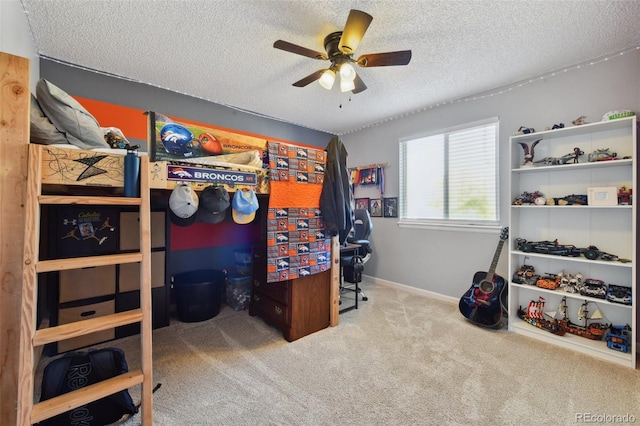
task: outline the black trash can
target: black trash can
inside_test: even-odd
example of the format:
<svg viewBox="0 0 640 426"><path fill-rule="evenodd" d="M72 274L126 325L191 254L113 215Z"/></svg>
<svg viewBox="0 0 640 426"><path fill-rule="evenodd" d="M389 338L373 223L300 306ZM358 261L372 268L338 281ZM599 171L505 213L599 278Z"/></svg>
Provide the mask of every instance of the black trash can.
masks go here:
<svg viewBox="0 0 640 426"><path fill-rule="evenodd" d="M197 322L207 320L216 316L219 312L223 294L225 287L225 281L226 275L224 271L218 270L197 270L178 274L173 276L173 284L175 295L176 307L178 319L183 322Z"/></svg>

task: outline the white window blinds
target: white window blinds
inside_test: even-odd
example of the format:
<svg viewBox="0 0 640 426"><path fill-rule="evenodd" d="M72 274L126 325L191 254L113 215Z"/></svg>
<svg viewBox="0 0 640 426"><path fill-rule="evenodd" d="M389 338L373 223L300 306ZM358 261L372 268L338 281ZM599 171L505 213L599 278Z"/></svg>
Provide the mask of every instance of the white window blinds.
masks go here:
<svg viewBox="0 0 640 426"><path fill-rule="evenodd" d="M454 225L496 225L499 219L498 206L498 123L497 118L426 136L400 141L400 221L446 223Z"/></svg>

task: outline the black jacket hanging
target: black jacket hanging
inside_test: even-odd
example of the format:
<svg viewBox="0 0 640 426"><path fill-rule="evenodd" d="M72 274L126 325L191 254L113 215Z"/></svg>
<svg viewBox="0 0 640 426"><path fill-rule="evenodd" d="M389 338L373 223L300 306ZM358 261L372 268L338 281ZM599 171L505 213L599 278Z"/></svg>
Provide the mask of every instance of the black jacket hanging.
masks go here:
<svg viewBox="0 0 640 426"><path fill-rule="evenodd" d="M349 172L347 168L347 158L348 154L339 137L336 136L331 139L326 149L327 153L327 160L324 181L320 199L320 206L325 224L332 235L339 235L340 242L343 243L346 237L353 227L355 202Z"/></svg>

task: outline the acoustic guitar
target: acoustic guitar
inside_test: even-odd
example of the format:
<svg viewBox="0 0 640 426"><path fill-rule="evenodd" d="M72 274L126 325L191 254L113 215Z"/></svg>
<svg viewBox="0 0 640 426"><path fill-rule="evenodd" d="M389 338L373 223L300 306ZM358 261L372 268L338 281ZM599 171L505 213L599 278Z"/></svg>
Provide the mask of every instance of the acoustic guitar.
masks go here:
<svg viewBox="0 0 640 426"><path fill-rule="evenodd" d="M508 233L509 227L502 228L499 242L489 269L487 272L479 271L474 274L473 283L470 288L461 298L459 304L459 309L463 316L476 325L489 328L500 328L502 325L501 320L504 313L504 301L506 298L506 291L505 280L500 276L495 274L495 270L504 244L508 237Z"/></svg>

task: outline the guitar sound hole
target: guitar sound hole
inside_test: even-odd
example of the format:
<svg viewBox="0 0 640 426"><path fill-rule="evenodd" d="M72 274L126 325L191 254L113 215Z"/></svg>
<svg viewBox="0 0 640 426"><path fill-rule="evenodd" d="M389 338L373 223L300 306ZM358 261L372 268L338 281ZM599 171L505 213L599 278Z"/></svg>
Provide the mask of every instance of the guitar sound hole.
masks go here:
<svg viewBox="0 0 640 426"><path fill-rule="evenodd" d="M487 293L491 293L494 291L495 285L493 282L487 281L482 281L479 286L479 288L482 292Z"/></svg>

